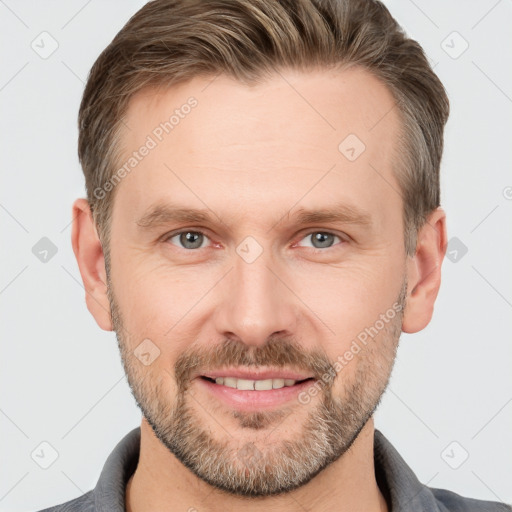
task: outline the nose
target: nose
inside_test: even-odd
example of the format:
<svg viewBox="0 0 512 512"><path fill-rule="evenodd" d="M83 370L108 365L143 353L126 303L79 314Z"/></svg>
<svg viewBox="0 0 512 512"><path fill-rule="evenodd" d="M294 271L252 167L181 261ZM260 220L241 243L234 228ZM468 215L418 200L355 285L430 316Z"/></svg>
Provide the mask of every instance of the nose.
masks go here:
<svg viewBox="0 0 512 512"><path fill-rule="evenodd" d="M294 295L283 282L287 282L279 274L279 270L273 266L269 258L265 257L265 251L255 262L248 263L239 257L235 256L234 267L222 284L221 299L216 309L215 316L215 327L219 335L227 338L236 339L249 346L262 346L272 335L290 336L294 333L297 321L297 308L294 302Z"/></svg>

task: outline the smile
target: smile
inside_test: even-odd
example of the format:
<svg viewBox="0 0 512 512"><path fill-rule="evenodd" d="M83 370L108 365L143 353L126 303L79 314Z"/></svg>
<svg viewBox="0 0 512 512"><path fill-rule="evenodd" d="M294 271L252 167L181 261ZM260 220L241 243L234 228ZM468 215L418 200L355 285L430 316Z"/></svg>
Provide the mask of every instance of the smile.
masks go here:
<svg viewBox="0 0 512 512"><path fill-rule="evenodd" d="M218 377L214 379L203 377L204 378L219 385L227 386L227 387L240 390L247 390L266 391L274 389L280 389L284 387L289 387L293 386L298 382L303 382L308 379L298 381L293 379L284 379L280 378L274 379L254 380L244 379L239 379L232 377Z"/></svg>
<svg viewBox="0 0 512 512"><path fill-rule="evenodd" d="M194 381L199 385L201 390L230 408L242 411L253 412L275 408L295 402L299 403L297 398L300 392L304 390L316 381L312 376L302 374L295 372L277 371L221 370L213 372L208 372L202 375L197 375Z"/></svg>

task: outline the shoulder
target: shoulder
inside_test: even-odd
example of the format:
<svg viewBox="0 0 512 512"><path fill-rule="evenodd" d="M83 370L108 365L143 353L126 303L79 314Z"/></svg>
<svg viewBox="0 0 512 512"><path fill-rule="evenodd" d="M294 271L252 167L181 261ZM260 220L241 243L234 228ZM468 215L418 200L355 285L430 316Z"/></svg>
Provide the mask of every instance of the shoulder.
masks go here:
<svg viewBox="0 0 512 512"><path fill-rule="evenodd" d="M494 501L487 501L464 497L454 492L445 489L429 488L439 505L443 507L441 512L512 512L512 506L507 504Z"/></svg>
<svg viewBox="0 0 512 512"><path fill-rule="evenodd" d="M387 491L392 510L402 511L409 510L440 512L512 512L512 506L495 501L485 501L462 496L454 492L444 489L428 487L420 482L410 467L392 444L383 433L375 428L374 445L375 471L379 486Z"/></svg>
<svg viewBox="0 0 512 512"><path fill-rule="evenodd" d="M89 491L81 496L61 504L44 509L38 512L95 512L94 496L93 491Z"/></svg>

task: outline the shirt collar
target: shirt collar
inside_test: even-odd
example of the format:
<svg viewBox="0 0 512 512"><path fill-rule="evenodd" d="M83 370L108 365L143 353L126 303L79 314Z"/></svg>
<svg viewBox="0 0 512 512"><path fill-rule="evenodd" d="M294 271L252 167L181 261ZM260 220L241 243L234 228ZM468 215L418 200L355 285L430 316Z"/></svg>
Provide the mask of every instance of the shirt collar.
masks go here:
<svg viewBox="0 0 512 512"><path fill-rule="evenodd" d="M378 429L374 429L374 463L377 483L388 504L389 512L399 512L409 510L420 512L440 512L437 500L429 488L420 482L412 470L387 438Z"/></svg>

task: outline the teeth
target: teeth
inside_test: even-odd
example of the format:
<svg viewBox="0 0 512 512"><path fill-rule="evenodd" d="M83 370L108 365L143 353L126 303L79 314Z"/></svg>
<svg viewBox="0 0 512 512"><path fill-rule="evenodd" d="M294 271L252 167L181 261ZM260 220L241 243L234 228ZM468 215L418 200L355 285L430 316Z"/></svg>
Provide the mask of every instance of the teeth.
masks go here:
<svg viewBox="0 0 512 512"><path fill-rule="evenodd" d="M272 379L266 379L268 380L263 380L255 381L254 388L256 390L269 390L273 389L273 383Z"/></svg>
<svg viewBox="0 0 512 512"><path fill-rule="evenodd" d="M236 388L240 390L254 390L255 381L243 379L238 379L236 384Z"/></svg>
<svg viewBox="0 0 512 512"><path fill-rule="evenodd" d="M237 379L229 377L225 377L224 380L223 384L228 387L235 388L237 387Z"/></svg>
<svg viewBox="0 0 512 512"><path fill-rule="evenodd" d="M273 389L280 389L280 388L284 387L284 379L273 379L272 381L272 385Z"/></svg>
<svg viewBox="0 0 512 512"><path fill-rule="evenodd" d="M272 379L258 380L238 379L231 377L217 377L215 380L216 384L222 385L239 390L264 390L279 389L285 387L293 386L298 381L291 379Z"/></svg>

